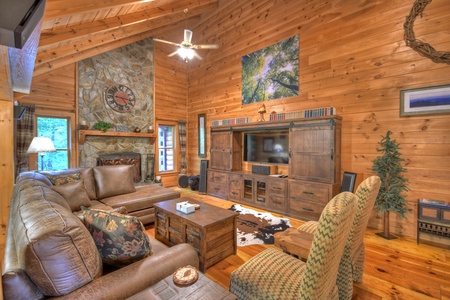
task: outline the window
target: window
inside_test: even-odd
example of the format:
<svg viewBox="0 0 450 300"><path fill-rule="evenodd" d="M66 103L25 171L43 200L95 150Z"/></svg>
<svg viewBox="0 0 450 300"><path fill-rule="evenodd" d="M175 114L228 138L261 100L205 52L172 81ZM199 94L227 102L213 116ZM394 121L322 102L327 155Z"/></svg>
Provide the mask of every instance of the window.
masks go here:
<svg viewBox="0 0 450 300"><path fill-rule="evenodd" d="M38 170L42 169L42 159L44 160L43 167L44 165L44 170L54 170L69 169L69 147L70 143L69 134L69 118L47 117L37 117L37 136L44 136L48 137L52 140L57 151L55 152L46 152L44 156L42 157L38 154Z"/></svg>
<svg viewBox="0 0 450 300"><path fill-rule="evenodd" d="M175 126L169 125L159 125L158 128L158 163L160 172L169 171L174 171L175 169Z"/></svg>

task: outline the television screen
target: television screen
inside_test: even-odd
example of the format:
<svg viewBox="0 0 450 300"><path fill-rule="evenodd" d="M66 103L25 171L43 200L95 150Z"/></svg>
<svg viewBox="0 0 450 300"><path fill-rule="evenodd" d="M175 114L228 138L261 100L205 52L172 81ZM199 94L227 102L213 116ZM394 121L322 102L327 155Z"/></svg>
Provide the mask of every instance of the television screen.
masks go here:
<svg viewBox="0 0 450 300"><path fill-rule="evenodd" d="M289 164L289 134L288 129L279 129L275 130L255 131L244 133L244 151L243 155L244 161L249 162L268 163L285 164Z"/></svg>

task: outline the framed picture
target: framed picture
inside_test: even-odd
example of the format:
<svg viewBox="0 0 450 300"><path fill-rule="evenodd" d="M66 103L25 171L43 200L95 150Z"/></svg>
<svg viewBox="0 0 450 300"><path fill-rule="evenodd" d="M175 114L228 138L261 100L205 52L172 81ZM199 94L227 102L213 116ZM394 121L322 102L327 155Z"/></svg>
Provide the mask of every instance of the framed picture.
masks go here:
<svg viewBox="0 0 450 300"><path fill-rule="evenodd" d="M205 128L206 120L206 115L204 114L199 114L198 117L198 156L201 157L206 157L206 126Z"/></svg>
<svg viewBox="0 0 450 300"><path fill-rule="evenodd" d="M403 90L400 91L400 116L409 116L422 115L437 114L450 113L450 85L442 85L440 86L435 86L411 89Z"/></svg>
<svg viewBox="0 0 450 300"><path fill-rule="evenodd" d="M270 138L265 138L263 141L263 151L266 152L273 152L273 149L274 139Z"/></svg>

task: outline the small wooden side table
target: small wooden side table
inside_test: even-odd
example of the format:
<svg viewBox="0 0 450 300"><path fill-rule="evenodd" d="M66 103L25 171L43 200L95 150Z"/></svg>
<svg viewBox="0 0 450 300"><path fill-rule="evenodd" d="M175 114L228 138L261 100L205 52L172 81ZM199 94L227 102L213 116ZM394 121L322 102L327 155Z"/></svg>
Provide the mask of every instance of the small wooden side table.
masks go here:
<svg viewBox="0 0 450 300"><path fill-rule="evenodd" d="M275 246L281 248L284 252L304 261L306 261L308 257L311 245L313 240L314 234L308 233L309 232L300 231L296 228L288 228L287 230L275 234Z"/></svg>
<svg viewBox="0 0 450 300"><path fill-rule="evenodd" d="M133 296L126 300L164 300L168 299L173 300L196 299L209 300L233 300L238 298L235 295L225 289L199 272L199 278L194 284L183 287L178 286L174 284L172 275L170 275L161 281Z"/></svg>
<svg viewBox="0 0 450 300"><path fill-rule="evenodd" d="M432 242L434 244L440 244L450 248L450 202L437 200L419 199L418 204L417 236L417 243L424 241Z"/></svg>

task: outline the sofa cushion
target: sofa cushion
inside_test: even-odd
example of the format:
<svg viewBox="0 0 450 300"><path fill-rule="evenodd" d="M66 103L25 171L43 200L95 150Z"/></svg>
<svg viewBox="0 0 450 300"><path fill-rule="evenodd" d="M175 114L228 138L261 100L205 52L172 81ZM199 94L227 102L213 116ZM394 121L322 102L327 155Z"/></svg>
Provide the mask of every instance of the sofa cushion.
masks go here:
<svg viewBox="0 0 450 300"><path fill-rule="evenodd" d="M14 235L16 243L18 258L29 277L39 288L45 296L57 296L64 295L88 283L102 274L102 268L101 259L91 235L83 224L72 212L57 204L46 200L43 187L33 186L21 191L19 197L35 199L29 202L25 201L18 208L18 217L13 219Z"/></svg>
<svg viewBox="0 0 450 300"><path fill-rule="evenodd" d="M81 173L81 178L84 182L85 187L90 199L93 200L97 199L96 195L95 184L93 169L94 168L74 168L72 169L61 170L55 171L40 171L38 172L48 177L57 177L79 173Z"/></svg>
<svg viewBox="0 0 450 300"><path fill-rule="evenodd" d="M148 237L142 224L137 218L113 212L86 208L84 210L84 222L89 231L92 235L98 250L105 264L121 267L125 266L148 256L151 254L151 245Z"/></svg>
<svg viewBox="0 0 450 300"><path fill-rule="evenodd" d="M84 185L83 181L76 182L60 185L54 186L51 188L58 193L66 200L69 205L72 212L81 210L81 206L88 207L91 205L91 201L88 195Z"/></svg>
<svg viewBox="0 0 450 300"><path fill-rule="evenodd" d="M101 199L113 196L125 194L134 192L136 190L134 185L133 176L133 165L113 165L111 166L100 166L94 168L94 173L95 183L97 194L97 198Z"/></svg>

